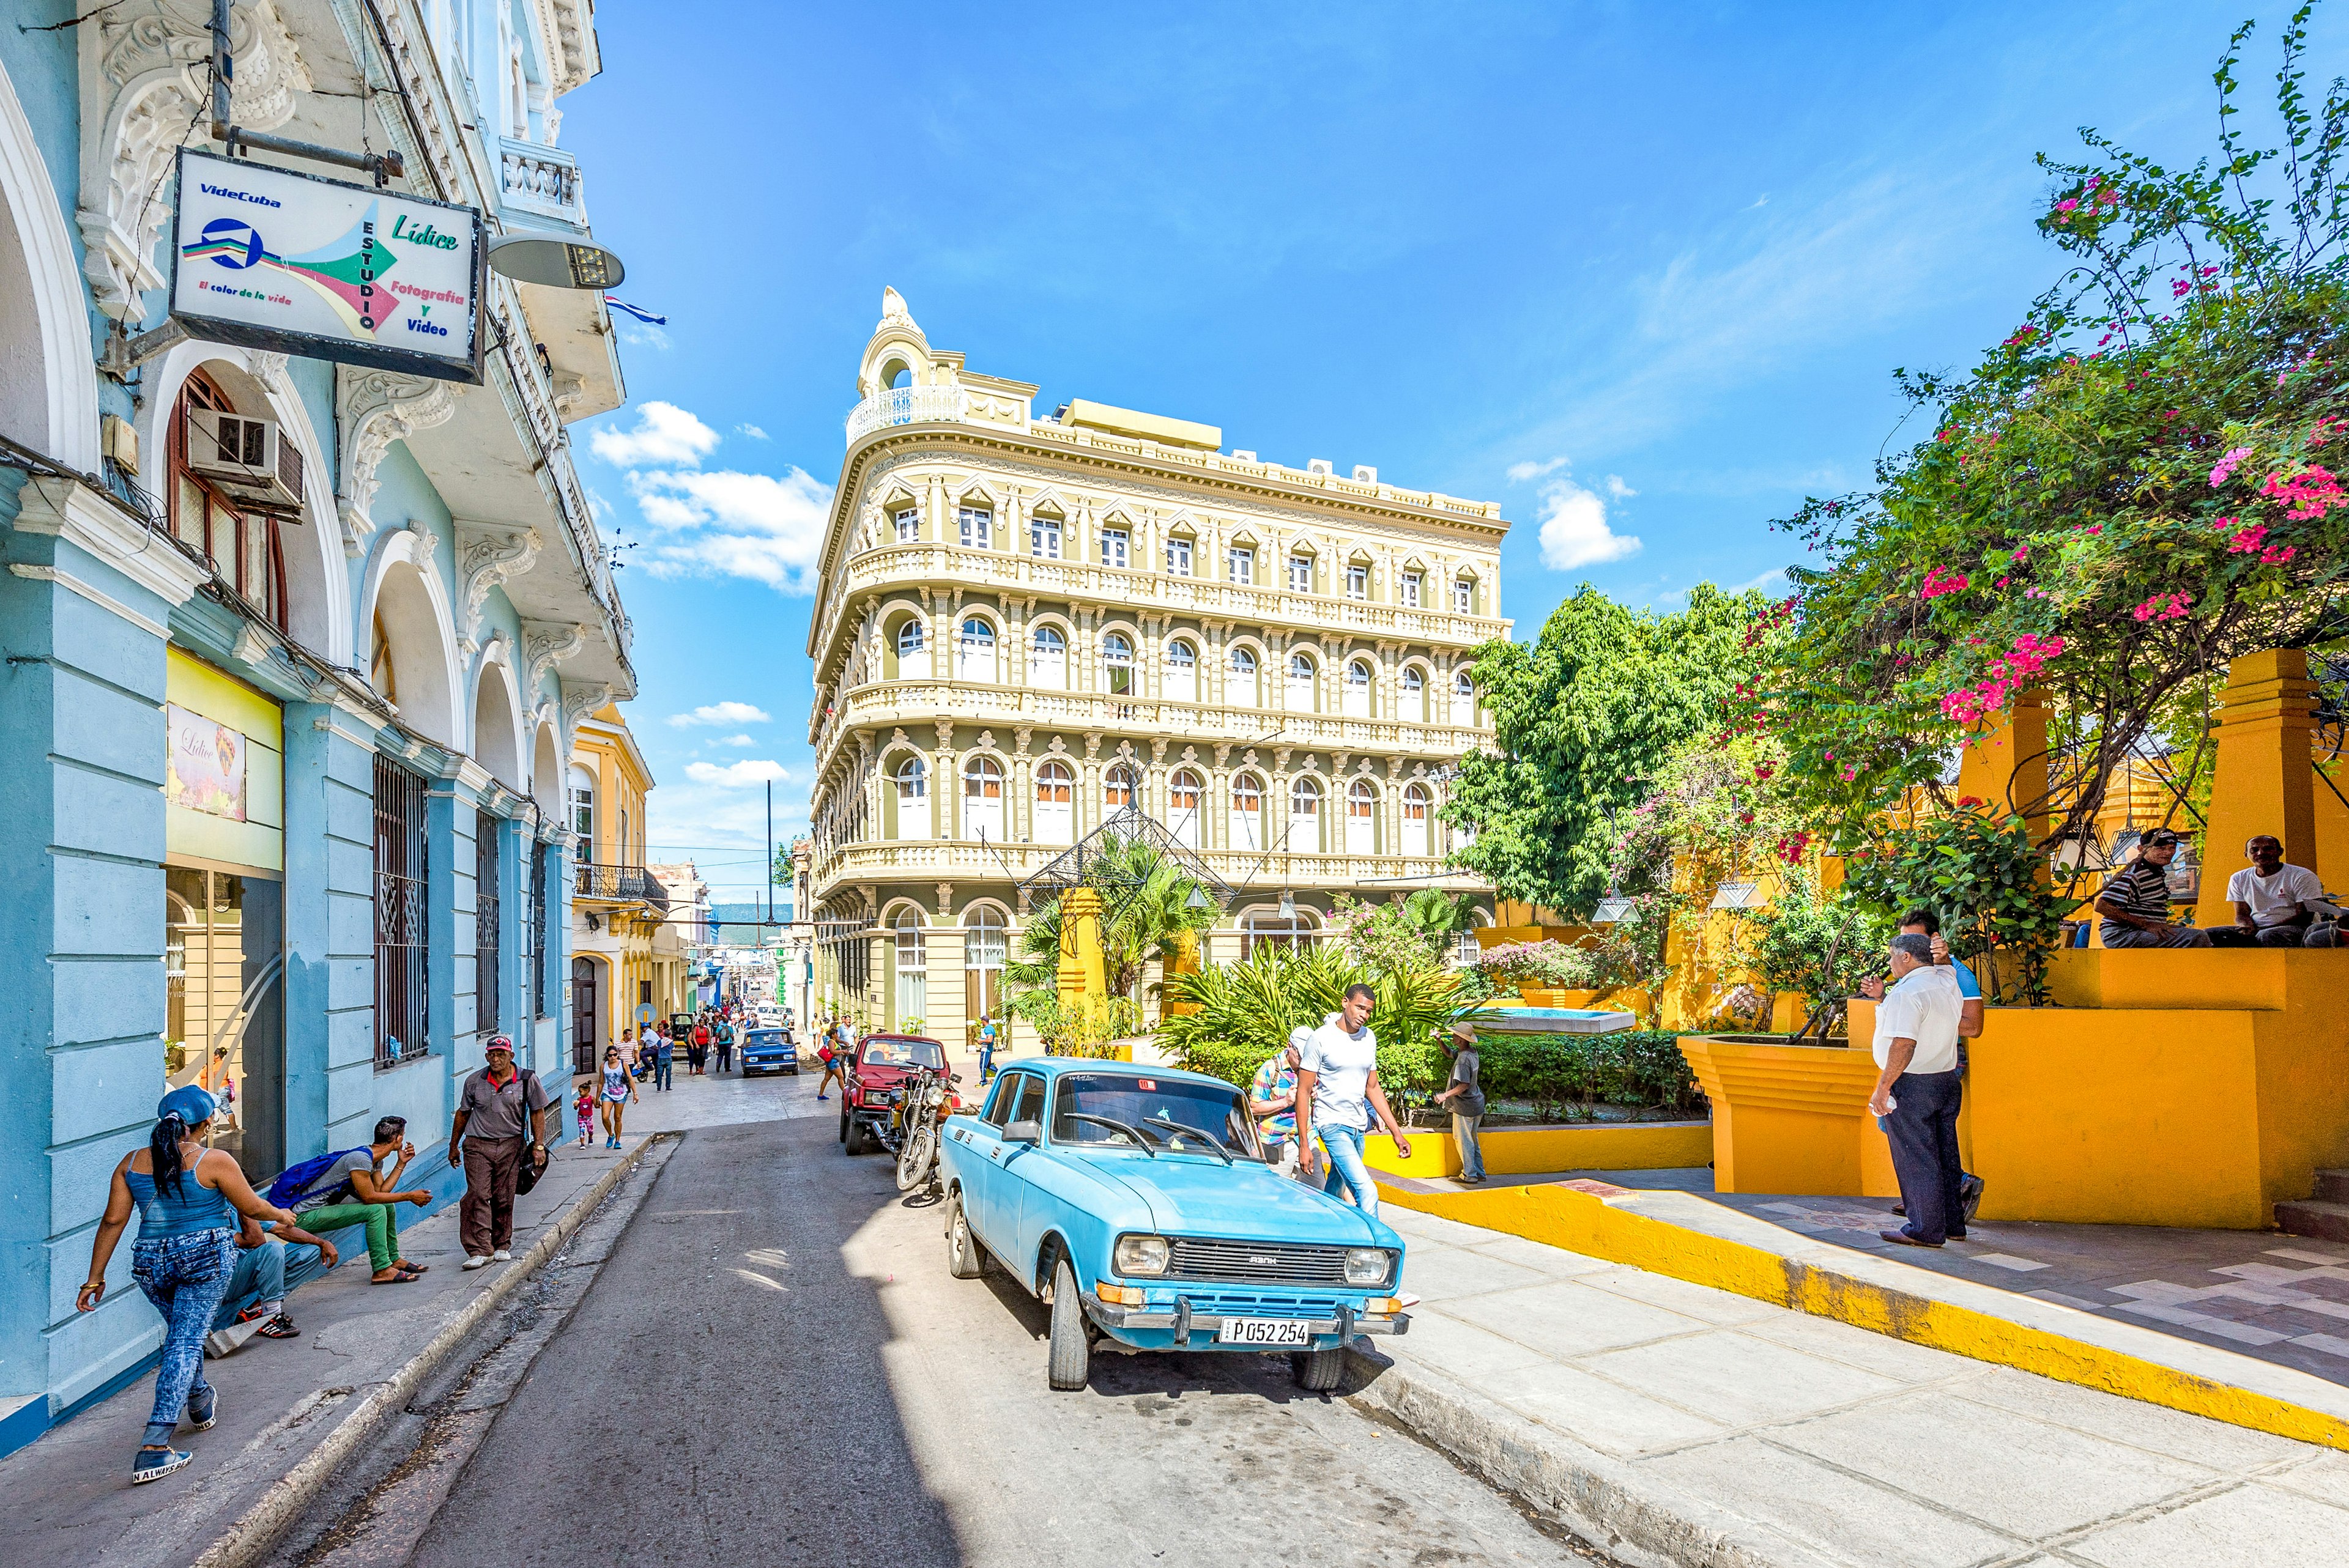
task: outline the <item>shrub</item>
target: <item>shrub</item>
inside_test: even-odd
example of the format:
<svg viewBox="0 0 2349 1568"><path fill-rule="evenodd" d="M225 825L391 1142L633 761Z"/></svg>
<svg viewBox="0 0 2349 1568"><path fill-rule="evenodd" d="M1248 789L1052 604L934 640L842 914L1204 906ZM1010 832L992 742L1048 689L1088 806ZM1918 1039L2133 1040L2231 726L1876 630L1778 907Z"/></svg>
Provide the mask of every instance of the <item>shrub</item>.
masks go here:
<svg viewBox="0 0 2349 1568"><path fill-rule="evenodd" d="M1559 989L1594 989L1603 982L1596 954L1588 948L1551 940L1506 944L1484 952L1475 967L1493 981L1511 986L1523 985Z"/></svg>
<svg viewBox="0 0 2349 1568"><path fill-rule="evenodd" d="M1703 1100L1673 1031L1651 1030L1600 1035L1485 1036L1479 1043L1482 1085L1489 1102L1506 1099L1531 1102L1545 1120L1591 1119L1601 1104L1693 1115Z"/></svg>
<svg viewBox="0 0 2349 1568"><path fill-rule="evenodd" d="M1374 973L1336 948L1326 946L1294 951L1266 944L1241 964L1215 966L1169 979L1168 996L1197 1010L1166 1017L1157 1037L1182 1066L1245 1086L1258 1068L1284 1046L1290 1029L1299 1025L1317 1027L1339 1009L1346 988L1357 982L1371 985L1375 998L1370 1024L1378 1040L1379 1077L1392 1099L1437 1086L1443 1056L1433 1037L1456 1013L1454 975L1433 967Z"/></svg>

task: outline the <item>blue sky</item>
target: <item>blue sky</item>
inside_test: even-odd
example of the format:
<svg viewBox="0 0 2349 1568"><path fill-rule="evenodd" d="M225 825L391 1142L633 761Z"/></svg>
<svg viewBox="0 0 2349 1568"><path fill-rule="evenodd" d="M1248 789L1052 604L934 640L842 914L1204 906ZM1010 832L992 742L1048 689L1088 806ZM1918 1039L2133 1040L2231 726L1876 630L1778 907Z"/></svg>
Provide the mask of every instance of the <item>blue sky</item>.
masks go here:
<svg viewBox="0 0 2349 1568"><path fill-rule="evenodd" d="M603 76L564 101L597 234L626 260L626 299L668 315L667 328L623 331L630 406L578 431L605 535L636 542L622 574L642 689L627 712L659 781L650 813L656 858L695 857L723 896L755 896L769 777L781 841L805 826L808 585L861 352L892 284L937 347L964 351L973 369L1041 384L1040 408L1075 395L1222 426L1226 442L1282 462L1372 463L1389 481L1504 503L1504 607L1524 636L1585 580L1628 602L1670 609L1693 583L1767 583L1789 554L1767 520L1863 480L1901 418L1892 367L1959 366L2011 328L2056 266L2031 227L2045 194L2033 152L2072 153L2084 123L2165 158L2190 162L2212 143L2211 68L2234 22L2256 15L2270 39L2286 7L2232 4L1325 5L1185 6L1180 18L1123 9L666 4L602 6ZM2256 42L2244 100L2261 104L2275 53ZM2337 16L2314 31L2318 61L2342 58Z"/></svg>

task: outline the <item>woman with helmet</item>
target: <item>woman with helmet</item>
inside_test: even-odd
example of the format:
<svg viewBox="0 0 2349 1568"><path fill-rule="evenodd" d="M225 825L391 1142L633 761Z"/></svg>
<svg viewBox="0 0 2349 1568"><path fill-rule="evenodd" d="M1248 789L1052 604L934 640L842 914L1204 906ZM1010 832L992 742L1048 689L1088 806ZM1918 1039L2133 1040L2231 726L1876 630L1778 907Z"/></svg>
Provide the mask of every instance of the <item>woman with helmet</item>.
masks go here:
<svg viewBox="0 0 2349 1568"><path fill-rule="evenodd" d="M105 1298L105 1272L136 1204L140 1215L140 1233L133 1245L132 1278L165 1322L166 1333L144 1444L133 1458L132 1484L152 1481L190 1463L194 1455L170 1446L177 1426L183 1418L194 1431L208 1429L217 1419L216 1392L202 1377L202 1343L234 1268L239 1213L259 1221L297 1224L295 1215L255 1194L232 1155L203 1144L220 1106L209 1091L190 1084L164 1096L147 1147L126 1155L114 1169L108 1203L95 1235L88 1277L78 1295L78 1310L94 1312Z"/></svg>

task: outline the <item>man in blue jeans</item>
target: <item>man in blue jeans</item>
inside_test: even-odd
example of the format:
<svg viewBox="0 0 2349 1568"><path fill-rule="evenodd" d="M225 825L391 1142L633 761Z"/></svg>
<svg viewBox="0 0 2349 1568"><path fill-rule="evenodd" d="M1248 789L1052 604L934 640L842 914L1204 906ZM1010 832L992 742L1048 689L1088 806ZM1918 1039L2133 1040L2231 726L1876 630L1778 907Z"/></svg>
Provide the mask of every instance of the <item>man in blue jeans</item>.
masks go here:
<svg viewBox="0 0 2349 1568"><path fill-rule="evenodd" d="M1373 1124L1372 1116L1389 1130L1398 1157L1409 1158L1410 1141L1393 1117L1377 1075L1375 1036L1367 1023L1375 1001L1370 985L1358 983L1347 989L1339 1013L1330 1015L1302 1051L1297 1075L1297 1118L1301 1178L1309 1181L1318 1173L1316 1135L1327 1150L1330 1167L1323 1189L1333 1195L1349 1189L1358 1208L1374 1215L1378 1206L1377 1188L1361 1158L1362 1141Z"/></svg>
<svg viewBox="0 0 2349 1568"><path fill-rule="evenodd" d="M673 1052L676 1044L666 1023L658 1026L657 1037L655 1086L660 1090L669 1090L671 1087Z"/></svg>
<svg viewBox="0 0 2349 1568"><path fill-rule="evenodd" d="M204 1344L206 1355L215 1357L227 1355L254 1335L278 1339L298 1336L299 1331L283 1306L295 1290L338 1264L338 1252L331 1242L295 1226L274 1221L267 1228L248 1216L243 1216L236 1265Z"/></svg>

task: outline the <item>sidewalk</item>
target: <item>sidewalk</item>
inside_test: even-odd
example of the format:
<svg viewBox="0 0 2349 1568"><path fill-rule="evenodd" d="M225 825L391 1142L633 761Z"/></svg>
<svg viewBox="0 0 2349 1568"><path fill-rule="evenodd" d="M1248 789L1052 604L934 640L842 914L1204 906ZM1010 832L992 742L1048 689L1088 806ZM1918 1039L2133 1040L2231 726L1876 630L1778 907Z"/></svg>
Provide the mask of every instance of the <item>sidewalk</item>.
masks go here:
<svg viewBox="0 0 2349 1568"><path fill-rule="evenodd" d="M647 1140L632 1136L620 1152L562 1146L534 1191L517 1199L513 1262L465 1273L454 1204L402 1230L403 1254L430 1270L410 1285L371 1286L364 1248L344 1251L342 1265L296 1293L287 1307L303 1332L292 1341L249 1340L228 1357L206 1362L206 1377L219 1391L219 1425L203 1434L180 1434L196 1461L165 1480L133 1489L127 1474L153 1398L150 1374L0 1461L0 1491L9 1501L0 1530L0 1560L13 1568L135 1568L238 1560L235 1551L214 1551L231 1533L297 1509L310 1481L329 1474L448 1355L463 1353L467 1336L558 1245L638 1157Z"/></svg>
<svg viewBox="0 0 2349 1568"><path fill-rule="evenodd" d="M1731 1294L1390 1204L1381 1214L1409 1243L1404 1285L1423 1296L1408 1334L1357 1356L1374 1375L1354 1398L1388 1413L1625 1563L1694 1565L1943 1564L2260 1565L2349 1561L2349 1455L2058 1382Z"/></svg>

